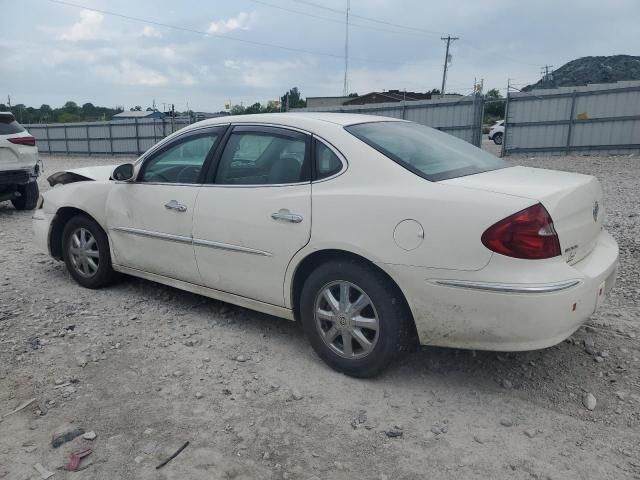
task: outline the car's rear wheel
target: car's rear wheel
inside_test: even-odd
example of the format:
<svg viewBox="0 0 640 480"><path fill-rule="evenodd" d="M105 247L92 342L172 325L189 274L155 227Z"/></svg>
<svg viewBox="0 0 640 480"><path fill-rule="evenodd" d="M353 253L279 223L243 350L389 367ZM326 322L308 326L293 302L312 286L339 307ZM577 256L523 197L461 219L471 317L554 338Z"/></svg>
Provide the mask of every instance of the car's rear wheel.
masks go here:
<svg viewBox="0 0 640 480"><path fill-rule="evenodd" d="M407 340L408 311L397 287L379 271L358 261L345 259L327 262L314 270L305 281L300 298L300 313L305 333L317 354L334 369L349 375L359 377L370 377L379 373L398 355Z"/></svg>
<svg viewBox="0 0 640 480"><path fill-rule="evenodd" d="M81 285L87 288L95 289L103 287L112 282L115 276L112 266L107 236L101 227L92 219L84 215L79 215L70 219L65 226L62 239L63 243L63 255L66 266L73 278Z"/></svg>
<svg viewBox="0 0 640 480"><path fill-rule="evenodd" d="M36 179L26 184L18 186L17 190L20 195L19 197L12 199L12 203L17 210L32 210L36 207L39 196L39 189Z"/></svg>
<svg viewBox="0 0 640 480"><path fill-rule="evenodd" d="M496 133L493 138L494 143L497 145L502 145L503 141L503 133Z"/></svg>

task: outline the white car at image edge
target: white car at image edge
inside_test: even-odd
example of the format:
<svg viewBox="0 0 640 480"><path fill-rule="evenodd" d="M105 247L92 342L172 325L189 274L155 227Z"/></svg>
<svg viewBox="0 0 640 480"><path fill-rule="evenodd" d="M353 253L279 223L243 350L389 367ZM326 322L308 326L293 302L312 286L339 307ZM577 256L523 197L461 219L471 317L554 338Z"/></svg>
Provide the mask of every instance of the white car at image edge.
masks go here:
<svg viewBox="0 0 640 480"><path fill-rule="evenodd" d="M37 180L41 170L35 138L18 123L11 112L0 112L0 202L10 200L17 210L31 210L35 208L39 195Z"/></svg>
<svg viewBox="0 0 640 480"><path fill-rule="evenodd" d="M326 113L281 113L211 119L186 127L158 143L132 164L86 168L56 173L48 179L55 188L43 194L33 218L36 241L56 259L62 259L78 284L92 289L108 285L118 271L302 323L306 335L318 355L332 367L350 375L365 377L377 374L406 346L416 341L425 345L508 351L539 349L556 344L570 335L595 311L614 284L618 259L618 244L603 228L603 194L599 182L592 176L511 165L455 137L412 122L374 116Z"/></svg>
<svg viewBox="0 0 640 480"><path fill-rule="evenodd" d="M505 128L504 124L504 120L498 120L494 125L490 127L488 138L489 140L493 140L496 145L502 145L503 141Z"/></svg>

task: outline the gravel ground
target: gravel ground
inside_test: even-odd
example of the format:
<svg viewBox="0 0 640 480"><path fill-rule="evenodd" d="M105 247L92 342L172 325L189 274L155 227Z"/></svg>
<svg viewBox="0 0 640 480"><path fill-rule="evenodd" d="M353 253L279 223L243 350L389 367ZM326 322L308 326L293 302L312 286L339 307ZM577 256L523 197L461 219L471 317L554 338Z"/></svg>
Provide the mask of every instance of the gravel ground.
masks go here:
<svg viewBox="0 0 640 480"><path fill-rule="evenodd" d="M231 479L394 478L511 479L640 478L640 365L639 328L640 274L639 157L562 156L508 159L513 163L598 175L606 191L607 227L620 243L621 265L617 287L588 324L563 343L545 350L512 354L421 347L374 380L356 380L331 371L313 354L297 324L130 277L105 290L91 291L77 287L64 268L31 245L30 213L16 212L9 203L0 203L0 416L35 397L35 402L0 421L0 479L41 479L32 465L39 463L56 474L54 478L113 479ZM64 168L119 162L124 159L44 157L47 174ZM51 435L65 424L96 432L93 442L79 437L54 450ZM73 449L92 447L87 469L74 474L58 470ZM188 440L190 445L161 471L154 468ZM582 405L590 393L597 401L593 411Z"/></svg>

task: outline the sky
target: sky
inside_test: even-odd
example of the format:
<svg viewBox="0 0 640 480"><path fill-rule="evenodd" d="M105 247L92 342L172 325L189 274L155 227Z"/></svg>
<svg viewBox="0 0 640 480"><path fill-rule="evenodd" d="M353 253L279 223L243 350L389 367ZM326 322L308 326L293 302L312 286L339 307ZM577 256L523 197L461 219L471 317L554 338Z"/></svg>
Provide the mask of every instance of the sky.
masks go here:
<svg viewBox="0 0 640 480"><path fill-rule="evenodd" d="M5 13L0 31L0 103L4 103L10 94L12 104L62 106L67 100L104 106L143 106L175 104L176 110L219 111L227 103L247 105L276 99L291 87L297 86L305 97L342 95L344 78L345 14L347 0L71 0L0 0L0 7ZM445 44L440 38L449 34L460 38L452 43L447 92L470 93L475 79L484 79L484 87L506 90L507 81L522 86L539 80L542 65L560 66L575 58L594 55L640 54L640 0L539 0L535 2L492 0L350 0L348 90L359 94L383 90L427 91L441 86Z"/></svg>

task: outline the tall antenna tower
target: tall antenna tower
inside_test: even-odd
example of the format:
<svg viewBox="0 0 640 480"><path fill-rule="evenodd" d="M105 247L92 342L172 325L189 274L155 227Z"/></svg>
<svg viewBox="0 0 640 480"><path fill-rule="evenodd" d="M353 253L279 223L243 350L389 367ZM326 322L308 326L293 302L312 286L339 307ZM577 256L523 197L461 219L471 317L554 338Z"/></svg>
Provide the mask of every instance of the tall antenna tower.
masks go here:
<svg viewBox="0 0 640 480"><path fill-rule="evenodd" d="M350 0L347 0L346 16L345 47L345 51L344 55L345 63L344 79L343 90L343 96L347 96L349 92L348 91L348 57L349 35L349 22L350 4Z"/></svg>

